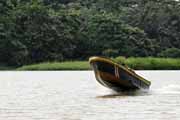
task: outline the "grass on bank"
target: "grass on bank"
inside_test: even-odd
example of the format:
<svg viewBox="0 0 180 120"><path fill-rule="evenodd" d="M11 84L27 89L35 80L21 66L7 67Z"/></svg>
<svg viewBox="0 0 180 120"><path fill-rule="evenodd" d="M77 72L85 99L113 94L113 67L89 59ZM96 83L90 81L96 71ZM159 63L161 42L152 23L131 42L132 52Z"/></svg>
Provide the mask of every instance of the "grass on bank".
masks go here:
<svg viewBox="0 0 180 120"><path fill-rule="evenodd" d="M116 57L118 58L114 58L113 60L121 64L122 63L124 63L131 68L137 70L180 70L180 57L179 59L167 58L158 58L148 57L144 58L140 57L136 58L135 57L131 57L127 59L123 57ZM90 66L88 62L89 61L71 61L69 62L53 62L43 63L31 65L26 65L19 68L16 70L90 70Z"/></svg>
<svg viewBox="0 0 180 120"><path fill-rule="evenodd" d="M86 61L70 61L68 62L50 62L37 64L31 65L26 65L19 68L16 69L18 70L89 70L90 68L90 66L88 62Z"/></svg>
<svg viewBox="0 0 180 120"><path fill-rule="evenodd" d="M134 58L136 57L131 57L127 59L126 59L123 57L118 57L114 59L115 61L119 63L123 63L130 67L130 68L138 70L180 70L180 58L162 58L146 57L138 57Z"/></svg>

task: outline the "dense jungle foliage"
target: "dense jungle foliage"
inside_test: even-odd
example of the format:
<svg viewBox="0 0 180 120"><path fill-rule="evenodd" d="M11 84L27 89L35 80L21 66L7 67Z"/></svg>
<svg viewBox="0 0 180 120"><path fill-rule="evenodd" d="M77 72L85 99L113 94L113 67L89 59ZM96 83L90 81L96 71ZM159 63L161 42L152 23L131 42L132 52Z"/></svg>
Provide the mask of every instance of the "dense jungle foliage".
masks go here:
<svg viewBox="0 0 180 120"><path fill-rule="evenodd" d="M129 56L138 57L144 57L148 56L161 57L171 57L175 58L180 57L180 2L173 0L0 0L0 64L19 66L28 64L51 61L78 60L86 60L89 56L100 55L110 57L122 56L131 57Z"/></svg>

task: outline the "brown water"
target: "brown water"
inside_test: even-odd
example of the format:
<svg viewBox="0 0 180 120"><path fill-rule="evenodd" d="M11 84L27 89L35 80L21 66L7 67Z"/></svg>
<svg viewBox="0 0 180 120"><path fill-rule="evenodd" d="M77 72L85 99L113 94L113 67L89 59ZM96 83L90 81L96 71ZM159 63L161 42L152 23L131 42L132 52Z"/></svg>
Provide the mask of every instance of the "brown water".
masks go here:
<svg viewBox="0 0 180 120"><path fill-rule="evenodd" d="M65 71L57 72L51 71L53 72L0 72L0 120L180 120L180 71L138 71L136 72L152 82L152 86L148 92L144 92L140 91L128 93L117 93L105 88L97 83L95 79L94 75L92 71Z"/></svg>

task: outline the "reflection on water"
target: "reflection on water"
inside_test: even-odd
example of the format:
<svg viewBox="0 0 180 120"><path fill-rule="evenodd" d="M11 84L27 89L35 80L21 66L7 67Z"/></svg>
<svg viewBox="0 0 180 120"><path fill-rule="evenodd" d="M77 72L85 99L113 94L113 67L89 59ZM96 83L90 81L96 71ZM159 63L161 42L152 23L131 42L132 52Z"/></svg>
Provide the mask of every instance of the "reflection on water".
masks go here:
<svg viewBox="0 0 180 120"><path fill-rule="evenodd" d="M0 120L122 120L170 120L178 120L180 117L180 84L179 75L180 71L136 71L136 72L152 82L151 87L149 91L143 91L119 92L115 92L100 85L95 79L94 75L92 71L78 71L74 72L72 71L60 72L56 71L56 72L50 71L52 72L0 72L0 116Z"/></svg>

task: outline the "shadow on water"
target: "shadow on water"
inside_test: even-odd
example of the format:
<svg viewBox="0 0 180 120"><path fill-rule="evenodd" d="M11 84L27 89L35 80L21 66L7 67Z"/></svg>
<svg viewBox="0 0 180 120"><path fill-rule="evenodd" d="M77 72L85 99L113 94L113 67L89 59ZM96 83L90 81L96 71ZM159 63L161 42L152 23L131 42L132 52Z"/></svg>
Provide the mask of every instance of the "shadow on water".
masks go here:
<svg viewBox="0 0 180 120"><path fill-rule="evenodd" d="M127 97L132 96L130 97L141 96L146 96L151 95L151 92L147 90L146 91L142 90L136 90L134 91L128 91L118 92L112 91L112 93L105 95L98 96L95 98L114 98Z"/></svg>

